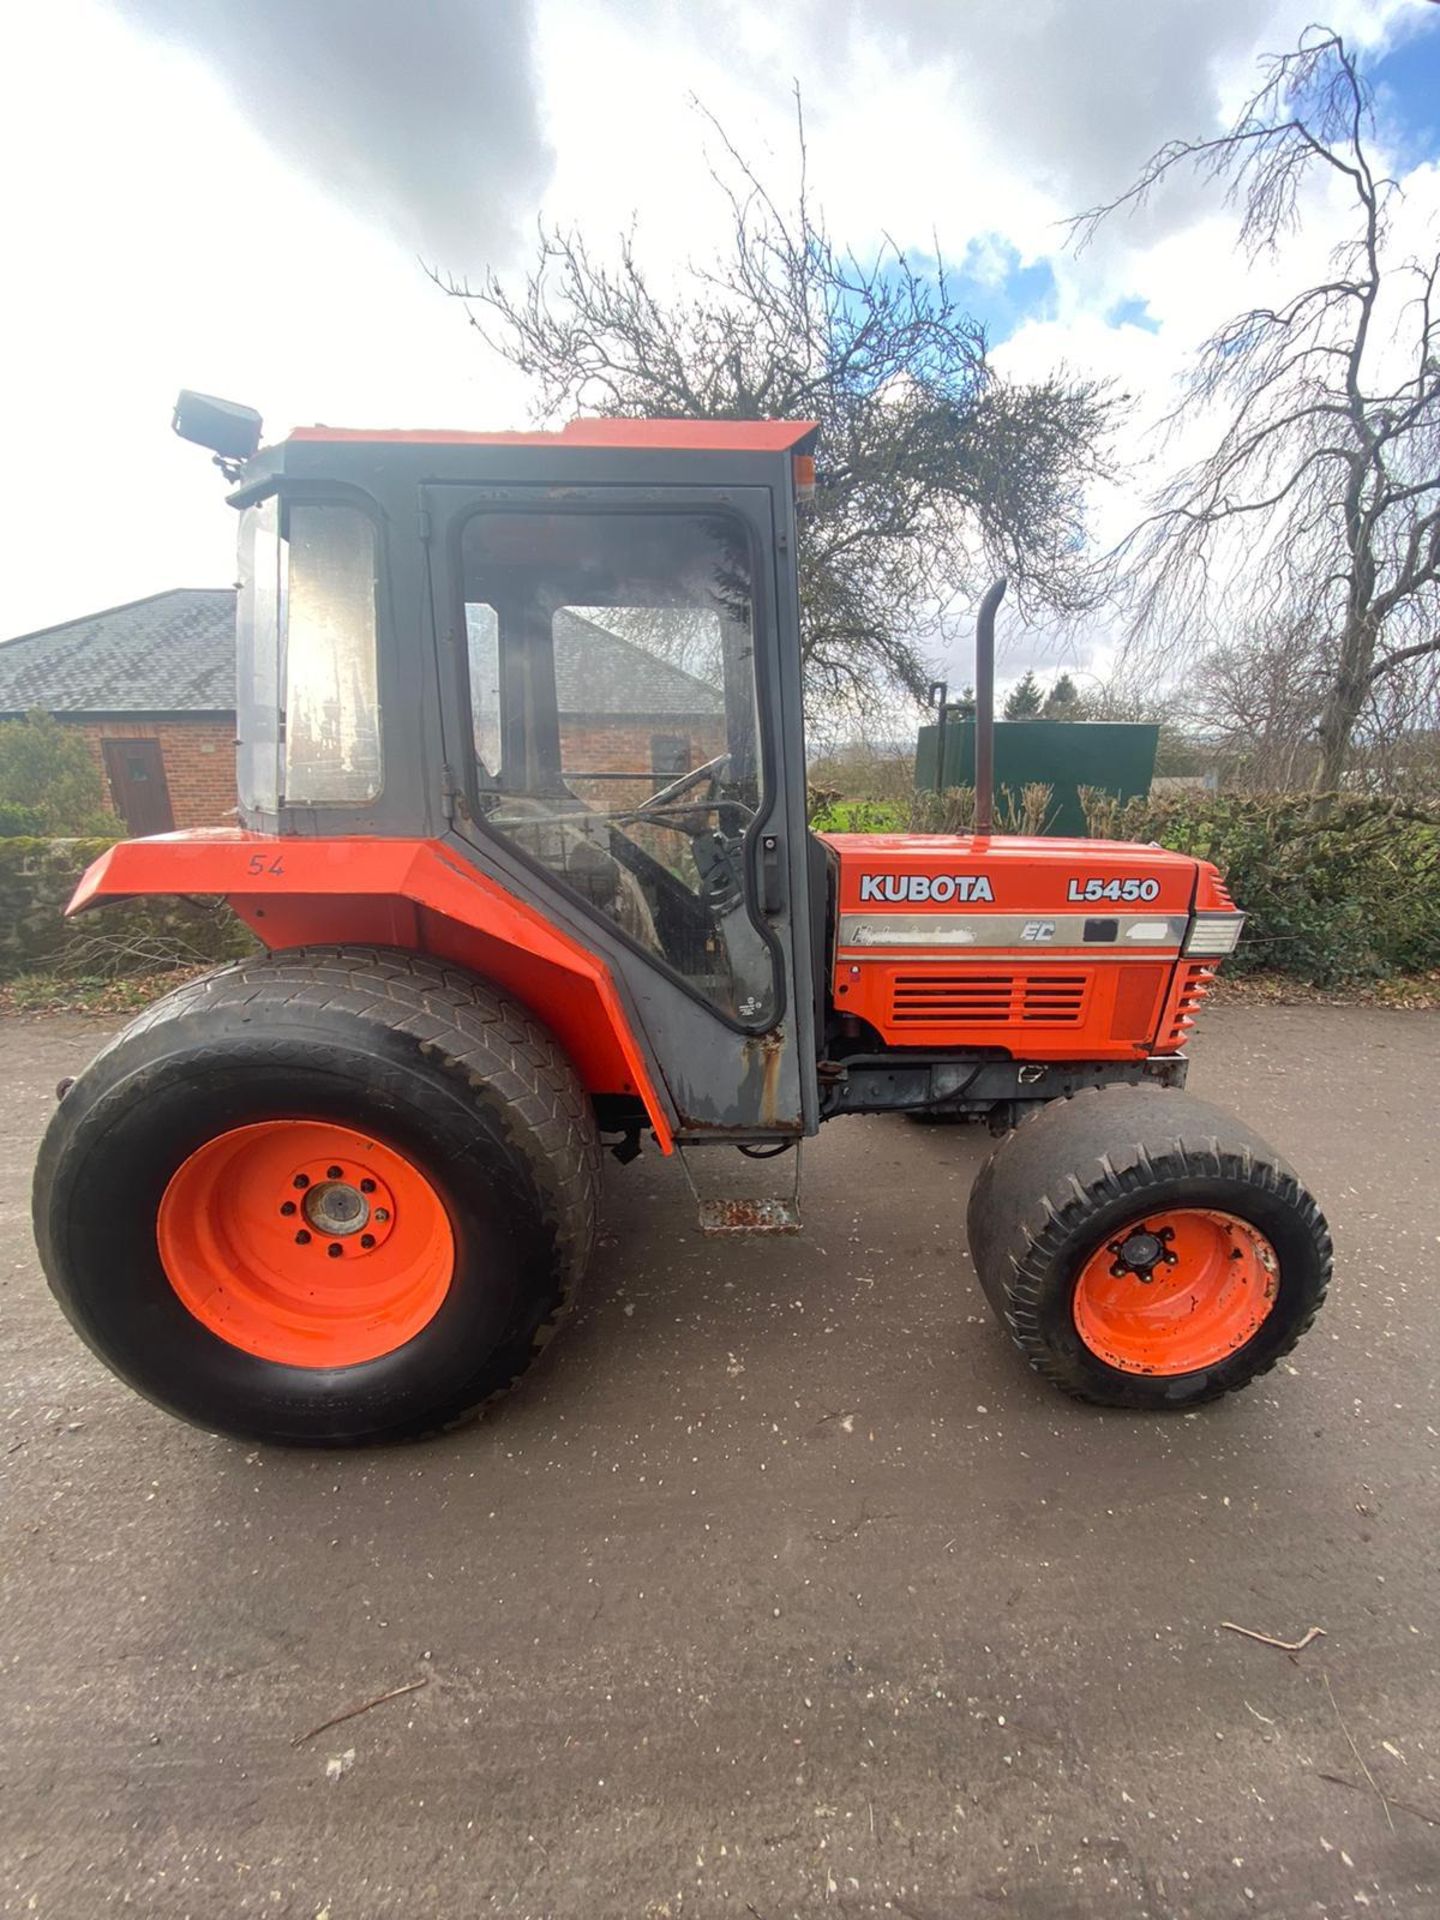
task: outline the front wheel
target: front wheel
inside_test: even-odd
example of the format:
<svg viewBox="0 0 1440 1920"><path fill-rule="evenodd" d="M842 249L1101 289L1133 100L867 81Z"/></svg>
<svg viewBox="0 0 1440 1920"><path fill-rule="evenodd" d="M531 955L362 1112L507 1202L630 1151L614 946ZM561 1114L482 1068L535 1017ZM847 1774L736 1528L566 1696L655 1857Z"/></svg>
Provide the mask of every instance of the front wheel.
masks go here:
<svg viewBox="0 0 1440 1920"><path fill-rule="evenodd" d="M972 1258L991 1307L1033 1369L1077 1399L1141 1410L1188 1408L1244 1386L1290 1350L1315 1317L1331 1277L1332 1244L1320 1209L1293 1172L1251 1129L1182 1092L1113 1087L1050 1103L1006 1140L983 1167L972 1191L967 1222Z"/></svg>
<svg viewBox="0 0 1440 1920"><path fill-rule="evenodd" d="M346 1446L427 1433L459 1423L517 1377L563 1315L592 1247L598 1188L598 1140L587 1097L551 1036L476 979L417 956L371 949L309 950L239 964L181 988L130 1025L70 1088L50 1124L35 1175L35 1225L43 1266L65 1314L99 1357L140 1392L190 1422L246 1439Z"/></svg>

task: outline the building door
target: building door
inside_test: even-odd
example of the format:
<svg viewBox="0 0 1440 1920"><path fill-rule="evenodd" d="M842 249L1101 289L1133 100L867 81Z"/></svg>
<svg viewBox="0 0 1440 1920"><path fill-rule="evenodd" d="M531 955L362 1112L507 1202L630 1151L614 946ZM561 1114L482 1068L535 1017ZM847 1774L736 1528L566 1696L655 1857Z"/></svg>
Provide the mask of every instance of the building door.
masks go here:
<svg viewBox="0 0 1440 1920"><path fill-rule="evenodd" d="M159 741L148 739L108 739L101 741L105 768L115 806L130 832L137 837L171 831L175 825Z"/></svg>

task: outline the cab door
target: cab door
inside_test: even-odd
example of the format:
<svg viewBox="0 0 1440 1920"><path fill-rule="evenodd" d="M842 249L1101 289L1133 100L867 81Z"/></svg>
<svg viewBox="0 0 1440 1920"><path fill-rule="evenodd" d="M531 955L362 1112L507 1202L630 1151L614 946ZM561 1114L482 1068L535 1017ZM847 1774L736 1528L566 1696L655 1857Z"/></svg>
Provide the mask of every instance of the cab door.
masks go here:
<svg viewBox="0 0 1440 1920"><path fill-rule="evenodd" d="M768 488L477 487L435 482L422 489L446 713L446 752L461 797L454 828L467 856L607 959L673 1103L680 1137L786 1138L816 1127L803 772L783 743L799 739L798 645L781 647L772 499Z"/></svg>

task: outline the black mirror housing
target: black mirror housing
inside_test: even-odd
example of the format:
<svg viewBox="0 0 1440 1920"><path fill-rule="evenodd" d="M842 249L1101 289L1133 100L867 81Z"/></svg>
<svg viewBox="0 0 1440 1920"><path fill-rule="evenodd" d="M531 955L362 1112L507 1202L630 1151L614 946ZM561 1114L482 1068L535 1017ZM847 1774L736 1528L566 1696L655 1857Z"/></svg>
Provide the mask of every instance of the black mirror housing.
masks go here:
<svg viewBox="0 0 1440 1920"><path fill-rule="evenodd" d="M225 460L243 461L251 459L259 449L263 425L260 413L252 408L189 390L182 390L178 397L172 418L173 429L181 438L209 449Z"/></svg>

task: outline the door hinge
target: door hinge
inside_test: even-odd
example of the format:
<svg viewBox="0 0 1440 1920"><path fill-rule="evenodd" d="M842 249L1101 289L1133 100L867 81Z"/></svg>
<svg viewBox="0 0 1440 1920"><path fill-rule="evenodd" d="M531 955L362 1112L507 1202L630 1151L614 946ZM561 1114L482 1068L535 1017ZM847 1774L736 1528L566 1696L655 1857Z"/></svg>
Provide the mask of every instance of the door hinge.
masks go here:
<svg viewBox="0 0 1440 1920"><path fill-rule="evenodd" d="M449 765L442 766L442 799L447 823L453 826L458 819L465 820L469 818L469 809L464 791Z"/></svg>

